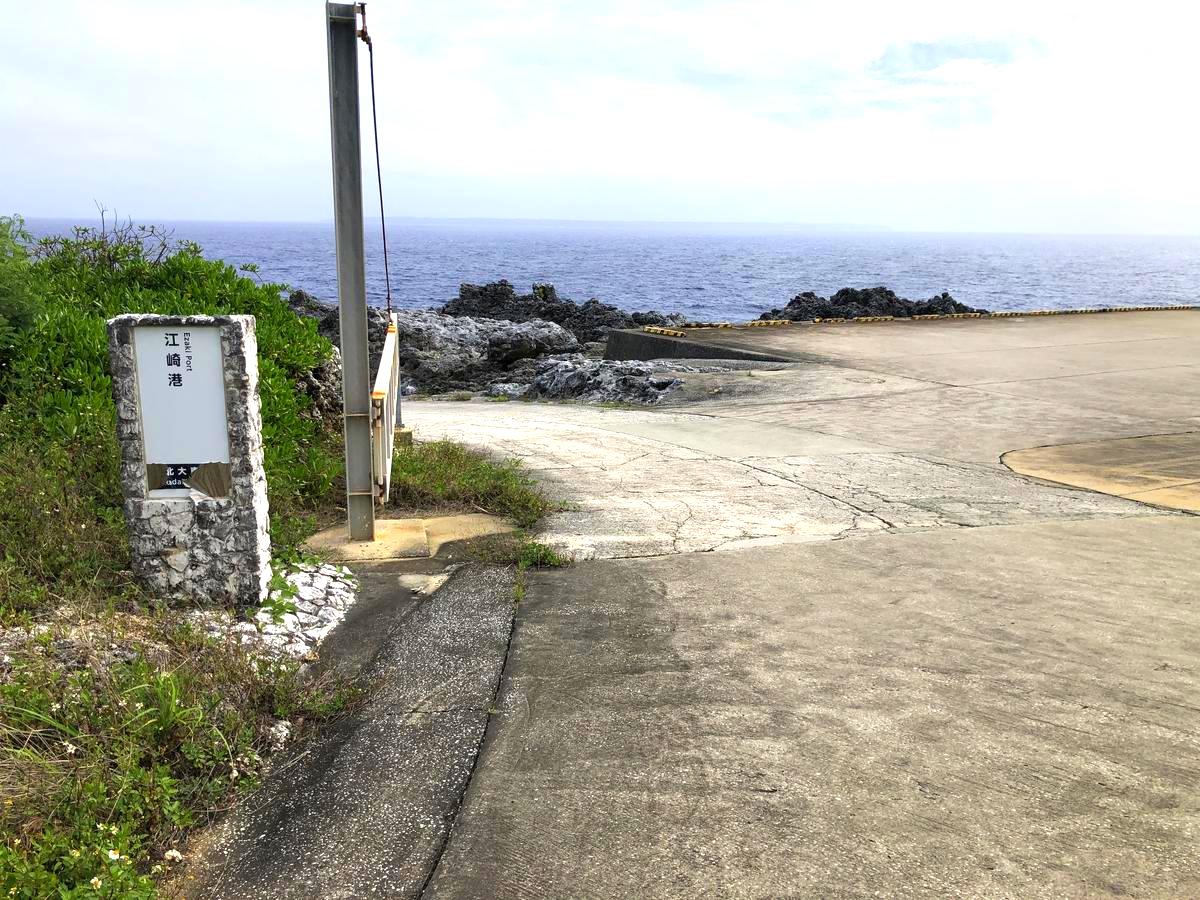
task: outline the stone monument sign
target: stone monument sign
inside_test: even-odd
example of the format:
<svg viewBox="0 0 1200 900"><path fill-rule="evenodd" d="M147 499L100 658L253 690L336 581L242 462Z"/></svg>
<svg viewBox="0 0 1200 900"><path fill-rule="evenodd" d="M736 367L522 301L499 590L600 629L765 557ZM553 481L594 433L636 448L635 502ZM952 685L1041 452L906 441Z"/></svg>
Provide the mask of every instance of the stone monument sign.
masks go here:
<svg viewBox="0 0 1200 900"><path fill-rule="evenodd" d="M152 593L165 598L241 606L257 605L265 595L270 575L270 549L267 528L267 504L258 392L257 349L254 318L250 316L172 316L128 314L109 320L108 329L126 522L129 526L134 571Z"/></svg>

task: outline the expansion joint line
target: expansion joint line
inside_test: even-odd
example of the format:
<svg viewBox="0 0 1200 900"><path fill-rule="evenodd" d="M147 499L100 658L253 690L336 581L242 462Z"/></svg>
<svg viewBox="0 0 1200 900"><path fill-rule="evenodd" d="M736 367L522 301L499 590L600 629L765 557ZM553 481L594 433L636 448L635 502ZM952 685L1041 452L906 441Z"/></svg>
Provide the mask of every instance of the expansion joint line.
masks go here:
<svg viewBox="0 0 1200 900"><path fill-rule="evenodd" d="M489 703L484 730L475 749L468 772L456 805L449 819L440 845L437 849L430 870L415 897L424 899L437 873L454 834L464 804L489 735L496 726L494 714L508 668L520 605L514 598L504 654ZM520 578L524 574L518 571L515 577Z"/></svg>

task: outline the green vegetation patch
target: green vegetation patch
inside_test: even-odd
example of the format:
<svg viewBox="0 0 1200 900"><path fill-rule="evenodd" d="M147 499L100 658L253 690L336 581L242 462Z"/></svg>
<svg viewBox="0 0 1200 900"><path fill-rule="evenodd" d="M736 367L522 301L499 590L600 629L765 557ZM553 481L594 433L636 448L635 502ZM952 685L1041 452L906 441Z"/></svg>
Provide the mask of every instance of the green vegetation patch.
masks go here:
<svg viewBox="0 0 1200 900"><path fill-rule="evenodd" d="M260 283L217 261L205 260L195 244L172 244L155 228L78 229L72 236L32 243L16 218L0 218L0 820L5 838L0 849L0 897L151 897L156 879L171 870L184 832L229 804L230 795L256 780L277 719L302 714L310 721L335 714L348 696L345 687L301 681L296 662L271 662L231 641L216 643L188 625L185 616L143 595L132 579L119 480L114 408L108 371L106 319L124 312L255 315L257 323L262 409L274 541L282 550L308 536L322 507L336 502L341 469L339 436L312 414L298 379L330 357L332 346L286 307L278 285Z"/></svg>
<svg viewBox="0 0 1200 900"><path fill-rule="evenodd" d="M50 445L66 448L74 457L74 472L96 469L114 474L99 484L98 504L119 505L113 447L114 413L108 369L106 320L126 312L190 315L248 314L256 317L265 463L272 509L277 519L326 497L342 472L336 442L321 421L309 414L309 399L295 386L299 379L331 356L332 344L317 334L314 322L295 316L281 295L284 286L250 279L222 262L203 258L199 246L186 242L171 244L157 229L128 226L109 230L78 228L72 237L45 239L28 251L17 219L0 219L0 285L10 285L10 296L0 296L0 319L24 323L7 338L7 351L0 360L1 438L33 440L39 448Z"/></svg>
<svg viewBox="0 0 1200 900"><path fill-rule="evenodd" d="M392 502L397 506L424 508L453 506L507 517L523 528L528 528L557 506L545 497L516 459L494 462L482 454L449 441L416 443L410 448L396 447L392 472Z"/></svg>
<svg viewBox="0 0 1200 900"><path fill-rule="evenodd" d="M530 569L567 567L572 560L551 547L532 538L523 530L510 533L484 536L471 541L466 550L468 556L479 562L495 565L515 565L520 573Z"/></svg>
<svg viewBox="0 0 1200 900"><path fill-rule="evenodd" d="M119 455L107 355L106 319L125 312L256 316L263 429L274 550L280 560L301 560L298 545L335 511L343 496L340 423L332 427L313 414L301 378L330 357L332 346L281 299L282 285L265 283L202 255L194 243L172 243L156 228L77 229L72 236L32 243L17 218L0 218L0 829L0 898L148 897L184 858L187 831L230 806L237 791L256 784L282 718L314 723L339 714L357 695L351 686L302 678L296 662L267 660L232 639L212 640L183 612L144 595L132 578L118 473ZM446 441L398 451L393 481L397 506L481 509L529 526L552 507L514 460L498 463ZM526 541L510 560L523 567L545 564L548 550ZM291 605L284 590L272 611L279 615Z"/></svg>
<svg viewBox="0 0 1200 900"><path fill-rule="evenodd" d="M13 668L0 683L0 823L7 838L0 848L0 897L153 897L155 878L168 873L183 857L175 847L185 831L228 804L229 794L258 784L276 715L330 716L345 693L301 682L294 662L268 662L233 643L216 644L177 622L109 619L102 628L75 629L71 638L48 628L14 654ZM120 625L139 630L135 638Z"/></svg>

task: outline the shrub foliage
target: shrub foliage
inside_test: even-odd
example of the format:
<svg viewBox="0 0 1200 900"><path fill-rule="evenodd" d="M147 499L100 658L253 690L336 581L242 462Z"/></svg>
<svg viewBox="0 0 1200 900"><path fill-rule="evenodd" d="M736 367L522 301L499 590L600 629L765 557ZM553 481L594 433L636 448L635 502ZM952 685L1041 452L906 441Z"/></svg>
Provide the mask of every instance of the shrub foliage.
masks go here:
<svg viewBox="0 0 1200 900"><path fill-rule="evenodd" d="M282 286L260 282L151 227L89 228L31 245L19 218L0 218L0 828L0 895L30 898L150 897L158 878L177 866L184 833L226 804L234 790L256 781L276 717L316 720L336 714L353 694L342 687L300 680L295 664L266 662L235 641L214 642L189 625L186 616L142 595L130 576L107 354L106 319L122 313L247 314L256 316L265 456L275 551L288 558L340 492L340 436L309 414L308 399L295 382L330 357L331 347L310 321L296 317L281 298ZM448 442L398 452L393 470L397 504L487 509L530 525L550 508L516 462L494 463ZM523 567L550 561L543 550L532 544L513 559Z"/></svg>
<svg viewBox="0 0 1200 900"><path fill-rule="evenodd" d="M292 541L304 537L305 510L329 499L340 471L336 440L309 411L295 379L328 358L332 347L282 301L279 285L260 283L151 227L78 229L72 235L31 244L18 218L0 218L0 820L5 838L0 848L0 897L150 897L157 876L170 871L182 833L220 807L235 788L255 781L275 717L305 710L310 718L334 712L338 697L319 685L301 685L295 665L267 663L233 642L214 642L188 627L178 612L159 608L132 584L122 509L105 322L117 313L248 314L256 316L266 465L274 527Z"/></svg>
<svg viewBox="0 0 1200 900"><path fill-rule="evenodd" d="M307 398L293 386L297 378L319 365L333 351L328 341L317 334L314 322L296 317L281 297L282 285L257 282L222 262L203 258L199 246L188 242L172 245L158 229L126 226L110 230L78 228L73 236L42 240L29 258L20 259L36 313L26 314L22 328L12 336L9 362L0 384L0 396L5 402L4 433L24 435L84 452L100 448L87 462L112 469L116 461L106 442L113 430L114 413L107 364L106 319L125 312L172 314L247 314L256 316L266 468L273 506L307 502L326 496L339 468L319 421L306 416ZM104 500L119 501L111 492Z"/></svg>

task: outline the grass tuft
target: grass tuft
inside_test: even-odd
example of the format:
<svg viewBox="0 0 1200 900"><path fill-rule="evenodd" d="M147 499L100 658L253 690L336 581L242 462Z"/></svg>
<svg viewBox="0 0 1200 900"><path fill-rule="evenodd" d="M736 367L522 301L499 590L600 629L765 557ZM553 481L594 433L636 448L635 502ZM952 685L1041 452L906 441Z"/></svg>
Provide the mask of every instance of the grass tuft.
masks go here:
<svg viewBox="0 0 1200 900"><path fill-rule="evenodd" d="M114 616L86 627L58 627L36 632L20 646L10 648L12 669L0 683L0 825L8 838L0 847L0 895L30 897L73 896L153 897L157 878L168 873L185 832L228 806L230 796L257 784L270 750L275 719L302 714L312 720L336 715L351 699L343 686L304 683L294 661L265 661L234 641L216 642L166 616L151 620Z"/></svg>
<svg viewBox="0 0 1200 900"><path fill-rule="evenodd" d="M570 559L547 545L527 539L520 546L517 561L518 569L522 571L532 568L537 569L567 567L570 563Z"/></svg>
<svg viewBox="0 0 1200 900"><path fill-rule="evenodd" d="M392 496L394 505L419 509L452 506L495 514L509 518L522 528L528 528L557 506L543 495L532 478L522 470L518 460L492 461L482 454L448 441L415 443L411 448L397 448L392 469Z"/></svg>

